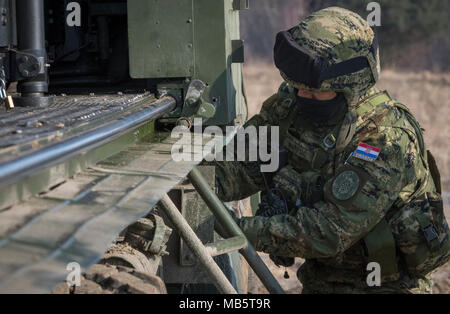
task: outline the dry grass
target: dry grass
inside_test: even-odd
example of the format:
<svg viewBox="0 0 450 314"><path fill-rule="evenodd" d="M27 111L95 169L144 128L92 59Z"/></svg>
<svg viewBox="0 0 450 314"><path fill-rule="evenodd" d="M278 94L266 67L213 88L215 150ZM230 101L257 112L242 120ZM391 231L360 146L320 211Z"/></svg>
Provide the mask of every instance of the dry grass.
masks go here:
<svg viewBox="0 0 450 314"><path fill-rule="evenodd" d="M450 222L450 168L450 151L448 135L450 137L450 74L436 74L428 72L396 72L385 69L377 86L381 89L386 89L395 98L409 107L422 126L425 130L425 142L436 158L446 189L444 195L447 220ZM258 113L264 100L276 92L282 81L278 71L273 65L266 62L255 62L244 66L244 75L249 108L249 116ZM288 269L291 278L287 280L283 278L284 269L276 267L269 259L266 254L260 254L284 288L292 292L297 293L301 291L301 285L295 278L295 273L301 262L301 259L292 267ZM435 272L434 277L435 281L434 292L443 293L450 293L450 262ZM251 275L250 292L257 293L267 292L257 278Z"/></svg>
<svg viewBox="0 0 450 314"><path fill-rule="evenodd" d="M249 64L244 64L244 76L245 88L247 96L249 112L249 118L260 111L263 101L276 92L279 86L282 82L282 79L277 70L273 65L265 62L257 62Z"/></svg>

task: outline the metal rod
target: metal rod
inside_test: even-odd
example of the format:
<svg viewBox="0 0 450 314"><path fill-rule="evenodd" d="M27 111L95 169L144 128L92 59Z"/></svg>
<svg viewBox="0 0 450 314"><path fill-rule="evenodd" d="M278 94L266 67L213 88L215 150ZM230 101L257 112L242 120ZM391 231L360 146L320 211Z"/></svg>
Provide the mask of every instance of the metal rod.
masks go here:
<svg viewBox="0 0 450 314"><path fill-rule="evenodd" d="M80 153L103 145L136 128L145 123L158 118L174 109L176 105L175 99L169 96L156 100L144 100L146 103L139 111L119 120L113 122L77 137L69 139L41 149L35 152L5 163L0 164L0 188L17 182L21 179L32 175L42 170L65 161Z"/></svg>
<svg viewBox="0 0 450 314"><path fill-rule="evenodd" d="M19 39L18 44L20 50L44 50L45 48L44 16L44 0L36 0L32 1L26 0L18 0L17 3L18 35Z"/></svg>
<svg viewBox="0 0 450 314"><path fill-rule="evenodd" d="M17 28L18 50L25 54L20 58L25 58L21 62L26 65L28 61L24 60L30 56L38 59L41 64L34 64L35 68L37 66L41 67L36 76L29 77L22 72L20 73L25 76L25 79L19 82L18 87L18 91L22 93L22 97L30 96L35 97L44 96L44 93L48 92L48 86L47 69L45 65L47 61L47 55L45 47L44 3L44 0L17 0L16 4L17 20ZM29 69L23 69L23 71L29 71Z"/></svg>
<svg viewBox="0 0 450 314"><path fill-rule="evenodd" d="M237 236L231 238L217 241L213 243L207 244L206 247L211 256L217 256L239 250L243 248L247 245L247 241L245 237L241 236Z"/></svg>
<svg viewBox="0 0 450 314"><path fill-rule="evenodd" d="M170 198L167 194L160 200L164 211L168 217L175 226L183 239L206 270L211 277L214 284L221 293L230 294L237 294L236 290L233 287L222 271L213 259L206 248L189 225Z"/></svg>
<svg viewBox="0 0 450 314"><path fill-rule="evenodd" d="M189 173L188 177L193 185L201 196L218 221L220 225L229 232L230 236L245 236L241 229L235 222L223 204L214 192L198 169L196 167ZM249 242L246 247L240 250L241 255L242 254L261 281L270 293L281 294L285 293L283 289L256 252L252 245Z"/></svg>

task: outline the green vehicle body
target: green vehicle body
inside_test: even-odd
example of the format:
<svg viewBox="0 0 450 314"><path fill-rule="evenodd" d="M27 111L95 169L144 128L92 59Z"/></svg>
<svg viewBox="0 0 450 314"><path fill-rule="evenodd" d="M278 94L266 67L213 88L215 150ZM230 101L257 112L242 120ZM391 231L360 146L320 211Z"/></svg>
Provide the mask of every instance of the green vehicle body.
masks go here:
<svg viewBox="0 0 450 314"><path fill-rule="evenodd" d="M249 8L248 0L129 0L107 2L93 1L92 7L96 9L94 16L114 16L126 14L129 76L132 80L144 80L156 99L168 95L176 99L176 109L154 121L149 121L111 140L74 155L67 159L0 188L0 213L37 195L44 193L69 180L74 176L105 161L118 164L123 161L120 153L139 143L157 143L170 134L161 132L161 125L175 125L179 118L196 113L186 109L184 100L190 83L195 80L201 80L206 86L202 96L202 102L214 109L213 116L205 121L205 125L216 125L222 127L233 125L241 125L247 120L247 106L243 86L242 65L244 61L244 49L239 33L239 11ZM163 277L169 292L216 292L210 279L190 251L179 237L174 235L167 242L168 255L163 257L162 267L159 274ZM214 231L213 216L199 195L187 180L182 180L169 194L189 224L204 243L220 239ZM242 270L244 263L237 251L219 256L217 261L238 292L246 292ZM32 149L28 143L0 149L0 160L14 159L16 154ZM201 169L210 184L214 186L214 169ZM37 140L37 147L44 147L53 138L45 138ZM63 130L64 136L75 136L81 129ZM120 118L120 113L115 113L107 119ZM11 8L15 1L11 0L7 5ZM50 73L50 90L52 85L52 77ZM140 109L138 104L133 110Z"/></svg>

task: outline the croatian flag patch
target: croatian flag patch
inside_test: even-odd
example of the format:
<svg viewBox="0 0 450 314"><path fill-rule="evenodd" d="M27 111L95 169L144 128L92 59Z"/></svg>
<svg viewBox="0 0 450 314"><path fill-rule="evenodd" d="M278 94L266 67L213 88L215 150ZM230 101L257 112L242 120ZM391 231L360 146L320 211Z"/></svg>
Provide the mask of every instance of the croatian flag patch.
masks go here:
<svg viewBox="0 0 450 314"><path fill-rule="evenodd" d="M376 160L381 150L378 148L360 142L356 150L353 155L355 157L364 160L372 162Z"/></svg>

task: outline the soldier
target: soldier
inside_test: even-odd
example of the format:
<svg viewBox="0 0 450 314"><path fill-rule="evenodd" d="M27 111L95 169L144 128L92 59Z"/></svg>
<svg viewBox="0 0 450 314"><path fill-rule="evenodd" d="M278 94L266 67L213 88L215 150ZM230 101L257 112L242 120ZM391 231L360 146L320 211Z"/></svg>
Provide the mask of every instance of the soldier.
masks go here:
<svg viewBox="0 0 450 314"><path fill-rule="evenodd" d="M248 121L246 126L280 126L280 144L287 151L288 161L274 174L261 174L259 162L215 162L219 197L224 201L243 199L259 191L266 191L255 217L234 218L256 250L269 253L276 264L287 266L292 265L294 256L306 259L297 274L305 293L432 293L431 271L449 260L449 231L443 212L439 173L432 155L425 147L420 126L406 107L375 87L380 71L379 52L375 33L359 15L339 7L331 7L314 13L295 27L278 33L274 50L275 63L285 81L276 94L265 101L259 114ZM369 272L367 267L370 262L377 262L381 270L381 282L367 280Z"/></svg>

